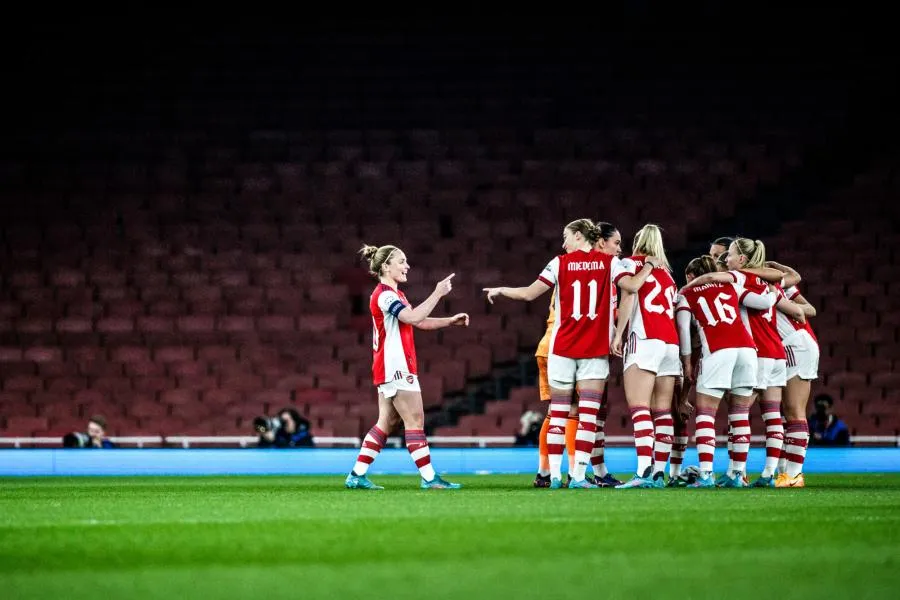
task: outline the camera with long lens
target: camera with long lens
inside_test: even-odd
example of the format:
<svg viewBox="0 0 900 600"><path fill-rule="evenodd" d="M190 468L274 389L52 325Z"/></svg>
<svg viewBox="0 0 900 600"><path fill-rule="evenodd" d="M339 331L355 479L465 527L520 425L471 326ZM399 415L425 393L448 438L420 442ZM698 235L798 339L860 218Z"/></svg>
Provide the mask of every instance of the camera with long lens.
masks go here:
<svg viewBox="0 0 900 600"><path fill-rule="evenodd" d="M254 428L258 433L275 432L279 431L282 427L282 421L277 417L259 416L254 419L253 424Z"/></svg>
<svg viewBox="0 0 900 600"><path fill-rule="evenodd" d="M63 448L83 448L91 446L91 439L88 434L81 432L73 432L66 434L63 438Z"/></svg>

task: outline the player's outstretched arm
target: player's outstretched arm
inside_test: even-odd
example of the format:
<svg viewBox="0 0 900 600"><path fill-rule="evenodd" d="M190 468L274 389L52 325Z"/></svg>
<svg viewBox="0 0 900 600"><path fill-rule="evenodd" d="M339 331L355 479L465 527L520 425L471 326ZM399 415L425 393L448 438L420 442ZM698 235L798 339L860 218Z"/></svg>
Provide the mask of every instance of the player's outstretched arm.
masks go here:
<svg viewBox="0 0 900 600"><path fill-rule="evenodd" d="M452 290L452 286L451 281L455 273L437 283L435 289L429 297L415 308L406 307L398 313L397 318L404 323L416 326L427 319L436 306L439 300L446 295Z"/></svg>
<svg viewBox="0 0 900 600"><path fill-rule="evenodd" d="M505 287L483 288L483 290L486 294L487 301L493 304L496 297L501 296L514 300L527 301L531 301L539 297L551 288L546 283L538 279L529 286L525 287Z"/></svg>
<svg viewBox="0 0 900 600"><path fill-rule="evenodd" d="M436 318L432 317L429 317L415 326L422 330L435 330L453 326L467 327L469 324L469 315L466 313L459 313L451 317Z"/></svg>

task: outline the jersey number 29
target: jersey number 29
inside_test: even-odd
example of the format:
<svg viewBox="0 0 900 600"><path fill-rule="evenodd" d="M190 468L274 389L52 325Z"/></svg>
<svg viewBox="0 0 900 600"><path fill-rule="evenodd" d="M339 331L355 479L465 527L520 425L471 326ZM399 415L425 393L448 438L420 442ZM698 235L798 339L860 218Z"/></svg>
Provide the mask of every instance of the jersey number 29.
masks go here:
<svg viewBox="0 0 900 600"><path fill-rule="evenodd" d="M645 310L649 313L661 314L666 313L670 318L674 318L674 306L675 288L672 286L667 287L661 298L662 304L654 304L662 291L662 285L651 274L645 281L654 284L653 289L645 296L643 304Z"/></svg>

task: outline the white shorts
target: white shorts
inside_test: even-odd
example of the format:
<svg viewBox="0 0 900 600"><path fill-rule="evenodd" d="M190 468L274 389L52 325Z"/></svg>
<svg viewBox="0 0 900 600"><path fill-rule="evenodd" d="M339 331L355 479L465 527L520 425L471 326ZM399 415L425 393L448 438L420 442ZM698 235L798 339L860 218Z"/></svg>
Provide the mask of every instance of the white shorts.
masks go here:
<svg viewBox="0 0 900 600"><path fill-rule="evenodd" d="M378 385L377 390L387 399L392 398L396 395L398 391L421 392L418 378L416 374L402 373L398 373L398 377L391 381Z"/></svg>
<svg viewBox="0 0 900 600"><path fill-rule="evenodd" d="M782 359L762 358L758 358L757 381L755 389L760 390L764 390L771 387L782 387L786 385L786 360Z"/></svg>
<svg viewBox="0 0 900 600"><path fill-rule="evenodd" d="M726 348L714 352L700 361L696 388L697 392L721 398L727 390L738 396L749 396L756 385L756 378L758 366L756 350L752 348Z"/></svg>
<svg viewBox="0 0 900 600"><path fill-rule="evenodd" d="M651 372L658 376L673 376L680 377L682 373L682 366L679 346L674 344L667 344L661 340L641 338L632 333L627 344L623 371L628 369L632 365L637 365L640 369Z"/></svg>
<svg viewBox="0 0 900 600"><path fill-rule="evenodd" d="M574 359L560 356L550 353L548 357L548 379L551 387L563 390L571 390L576 382L587 380L606 380L609 375L609 364L608 357L596 358Z"/></svg>
<svg viewBox="0 0 900 600"><path fill-rule="evenodd" d="M819 347L815 340L805 331L800 331L798 336L791 336L791 344L784 346L787 354L786 371L786 379L789 380L795 377L811 381L817 379L820 353Z"/></svg>

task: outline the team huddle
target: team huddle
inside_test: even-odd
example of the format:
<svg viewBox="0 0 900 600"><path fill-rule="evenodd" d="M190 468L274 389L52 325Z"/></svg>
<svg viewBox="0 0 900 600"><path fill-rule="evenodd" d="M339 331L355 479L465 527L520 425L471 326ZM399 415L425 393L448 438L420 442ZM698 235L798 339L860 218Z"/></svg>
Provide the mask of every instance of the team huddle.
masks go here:
<svg viewBox="0 0 900 600"><path fill-rule="evenodd" d="M812 380L817 377L819 349L808 320L816 311L797 290L801 276L790 267L766 261L764 243L744 238L721 238L711 245L710 254L693 259L685 269L686 284L679 291L667 260L660 228L649 223L635 234L631 257L621 258L621 235L613 225L580 218L563 228L563 254L553 258L530 286L484 288L488 303L500 297L530 302L551 291L547 331L537 350L541 399L548 402L548 413L540 433L539 465L534 487L573 488L749 487L746 469L751 434L749 410L758 399L765 426L766 462L753 487L804 487L803 464L809 435L805 413ZM423 488L445 489L461 487L435 474L423 429L424 417L411 328L429 329L468 325L469 316L463 313L445 318L429 317L437 302L452 289L452 275L438 283L430 297L414 309L399 290L409 268L405 254L394 246L366 247L362 251L379 283L369 300L373 321L373 378L379 393L379 420L366 436L356 463L345 483L349 489L381 489L365 476L391 430L403 421L408 449L420 472ZM611 356L622 357L624 390L634 427L637 469L630 481L620 482L607 471L604 458L607 407L605 396ZM716 479L712 469L716 443L715 414L723 398L729 410L728 470ZM694 421L699 467L681 471L691 417ZM562 482L563 451L568 455L568 481Z"/></svg>

